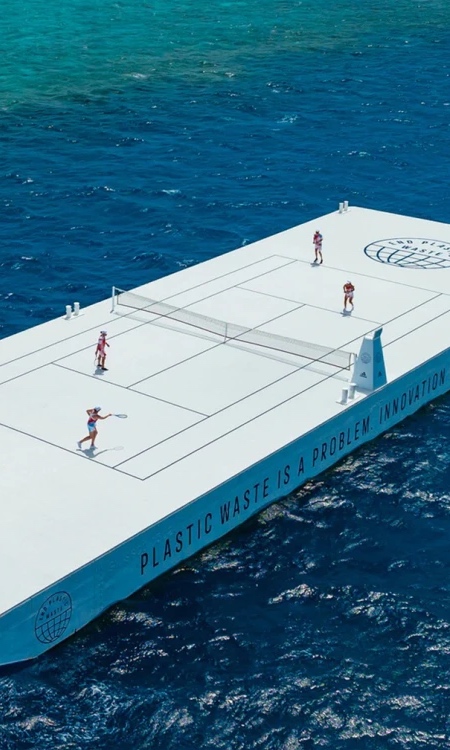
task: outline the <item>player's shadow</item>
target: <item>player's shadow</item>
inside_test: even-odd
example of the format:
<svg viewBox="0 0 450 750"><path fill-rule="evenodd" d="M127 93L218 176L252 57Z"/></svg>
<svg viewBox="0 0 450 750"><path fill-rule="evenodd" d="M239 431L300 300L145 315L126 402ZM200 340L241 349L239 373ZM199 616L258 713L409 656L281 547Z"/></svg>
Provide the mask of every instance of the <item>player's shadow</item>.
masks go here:
<svg viewBox="0 0 450 750"><path fill-rule="evenodd" d="M342 314L343 317L349 317L352 315L353 311L353 309L343 309L341 314Z"/></svg>
<svg viewBox="0 0 450 750"><path fill-rule="evenodd" d="M96 448L92 448L90 447L86 449L81 448L76 452L81 452L85 458L92 459L96 458L102 454L107 452L114 451L119 451L124 450L124 446L112 446L114 447L107 448L100 450Z"/></svg>

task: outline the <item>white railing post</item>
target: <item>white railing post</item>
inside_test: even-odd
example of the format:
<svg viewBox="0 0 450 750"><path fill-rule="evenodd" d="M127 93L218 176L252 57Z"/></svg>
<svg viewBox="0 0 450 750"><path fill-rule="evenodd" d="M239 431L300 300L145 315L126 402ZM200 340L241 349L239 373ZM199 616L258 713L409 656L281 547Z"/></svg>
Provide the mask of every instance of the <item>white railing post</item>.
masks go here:
<svg viewBox="0 0 450 750"><path fill-rule="evenodd" d="M115 306L115 286L112 286L112 308L111 312L114 312Z"/></svg>

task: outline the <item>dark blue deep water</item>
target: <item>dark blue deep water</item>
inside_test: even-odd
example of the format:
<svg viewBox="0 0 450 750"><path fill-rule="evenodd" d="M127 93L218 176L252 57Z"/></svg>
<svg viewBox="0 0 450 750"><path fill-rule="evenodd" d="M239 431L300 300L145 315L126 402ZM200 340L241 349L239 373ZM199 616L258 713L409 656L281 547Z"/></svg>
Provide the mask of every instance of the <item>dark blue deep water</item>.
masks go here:
<svg viewBox="0 0 450 750"><path fill-rule="evenodd" d="M447 0L391 0L217 1L204 6L196 0L83 1L4 0L0 21L2 65L0 88L0 337L63 314L69 290L84 306L109 295L111 284L128 289L336 209L338 201L450 222L450 5ZM123 603L34 664L0 673L0 750L185 750L450 749L450 395L431 405L191 561Z"/></svg>

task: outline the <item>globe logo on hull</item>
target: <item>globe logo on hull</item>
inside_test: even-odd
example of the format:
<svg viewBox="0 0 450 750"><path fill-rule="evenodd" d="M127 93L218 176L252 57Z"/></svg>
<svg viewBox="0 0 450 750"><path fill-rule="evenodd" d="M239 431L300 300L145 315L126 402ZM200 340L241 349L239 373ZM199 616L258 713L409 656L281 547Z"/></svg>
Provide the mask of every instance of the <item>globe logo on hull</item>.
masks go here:
<svg viewBox="0 0 450 750"><path fill-rule="evenodd" d="M50 596L41 606L37 614L35 622L35 630L36 638L42 643L47 644L52 643L61 638L67 628L71 618L72 612L72 601L70 596L67 592L61 591Z"/></svg>
<svg viewBox="0 0 450 750"><path fill-rule="evenodd" d="M402 268L428 270L433 269L445 269L450 268L450 243L437 240L416 238L392 238L372 242L364 248L364 253L371 259L384 264L389 264Z"/></svg>

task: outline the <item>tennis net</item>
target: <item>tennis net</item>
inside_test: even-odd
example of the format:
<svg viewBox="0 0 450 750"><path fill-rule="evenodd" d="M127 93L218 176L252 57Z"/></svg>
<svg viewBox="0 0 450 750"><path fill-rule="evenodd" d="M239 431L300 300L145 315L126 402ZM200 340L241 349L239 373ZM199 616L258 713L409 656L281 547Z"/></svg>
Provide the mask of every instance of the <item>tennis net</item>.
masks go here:
<svg viewBox="0 0 450 750"><path fill-rule="evenodd" d="M242 326L217 319L163 302L154 300L140 295L113 287L113 305L114 309L119 306L151 314L157 317L172 320L221 337L224 343L234 341L252 345L301 357L311 361L320 361L341 369L350 369L355 359L355 354L351 352L327 347L321 345Z"/></svg>

